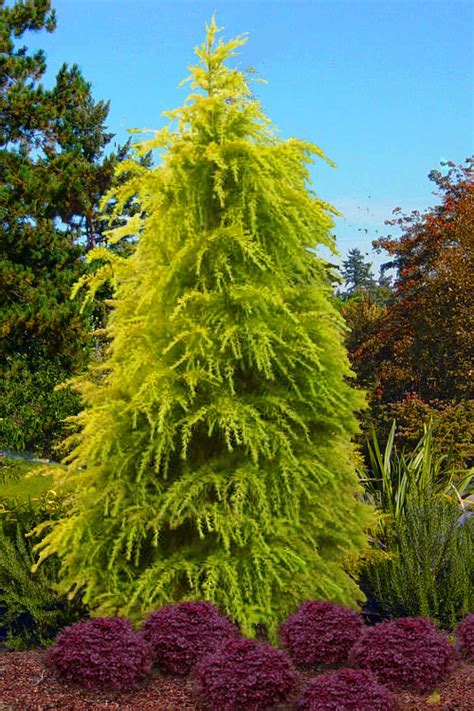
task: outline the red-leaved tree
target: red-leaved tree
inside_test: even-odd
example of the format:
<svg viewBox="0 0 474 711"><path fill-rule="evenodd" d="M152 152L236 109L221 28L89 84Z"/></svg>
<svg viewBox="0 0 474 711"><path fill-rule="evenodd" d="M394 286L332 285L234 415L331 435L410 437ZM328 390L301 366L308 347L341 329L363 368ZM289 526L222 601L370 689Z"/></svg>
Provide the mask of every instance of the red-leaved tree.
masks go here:
<svg viewBox="0 0 474 711"><path fill-rule="evenodd" d="M453 434L460 459L464 461L474 456L472 443L474 431L473 359L474 351L474 157L470 157L460 167L451 162L441 163L450 169L444 177L439 170L430 171L429 177L438 187L441 204L421 215L417 210L407 217L398 207L394 212L395 217L385 224L400 227L403 233L398 239L389 235L372 243L378 252L385 250L389 258L385 266L396 270L393 298L388 305L371 314L370 325L365 320L364 333L352 335L352 364L364 384L371 389L372 414L381 429L394 415L400 423L402 438L407 443L416 441L421 432L422 420L432 416L440 437L447 442Z"/></svg>

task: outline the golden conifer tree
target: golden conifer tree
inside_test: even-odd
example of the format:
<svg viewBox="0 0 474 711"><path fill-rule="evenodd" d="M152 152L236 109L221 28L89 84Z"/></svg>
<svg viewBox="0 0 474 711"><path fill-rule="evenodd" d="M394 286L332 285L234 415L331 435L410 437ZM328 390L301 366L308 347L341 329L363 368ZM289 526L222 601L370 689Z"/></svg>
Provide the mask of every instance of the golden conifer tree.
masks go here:
<svg viewBox="0 0 474 711"><path fill-rule="evenodd" d="M85 404L77 419L78 430L65 444L75 446L68 457L66 479L76 489L69 517L55 524L39 545L42 559L55 552L61 557L61 587L82 596L96 614L124 614L139 620L149 611L176 600L207 599L215 602L251 637L257 623L265 624L273 642L280 622L304 599L327 599L353 605L361 594L341 566L345 555L365 546L368 509L359 502L351 438L358 428L355 412L364 406L364 397L347 382L351 372L343 342L344 324L333 303L326 264L308 249L323 244L332 247L330 207L308 189L308 166L314 154L327 160L319 148L304 141L279 139L248 86L248 76L225 63L246 40L244 35L224 44L213 19L204 44L195 50L201 62L190 69L192 93L182 107L169 113L169 125L135 147L138 157L151 149L160 151L160 163L150 169L129 161L118 168L133 175L114 192L116 217L132 194L137 196L142 212L109 235L112 241L134 233L140 237L134 253L107 266L116 283L116 297L108 328L110 345L105 362L76 383Z"/></svg>

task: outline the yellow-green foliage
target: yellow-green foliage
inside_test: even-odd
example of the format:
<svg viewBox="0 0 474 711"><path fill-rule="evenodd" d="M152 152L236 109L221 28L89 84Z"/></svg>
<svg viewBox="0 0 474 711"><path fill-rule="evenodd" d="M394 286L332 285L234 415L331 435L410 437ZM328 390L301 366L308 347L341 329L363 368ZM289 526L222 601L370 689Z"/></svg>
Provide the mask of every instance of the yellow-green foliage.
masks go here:
<svg viewBox="0 0 474 711"><path fill-rule="evenodd" d="M278 138L249 88L246 76L225 63L246 40L243 36L227 43L216 40L217 27L212 20L205 43L196 50L200 64L191 68L191 94L181 108L168 113L171 124L135 147L138 155L157 148L162 159L152 170L130 162L119 167L134 174L114 192L116 216L133 194L143 210L127 227L109 232L110 242L133 233L140 237L135 253L106 266L89 287L93 291L102 278L114 277L116 298L108 327L110 345L104 362L76 383L86 407L77 417L78 432L65 442L75 447L64 461L70 466L66 478L78 495L68 517L55 524L41 543L41 560L55 551L62 558L62 589L80 593L97 614L121 613L136 619L171 601L205 598L215 602L252 637L257 623L265 624L274 641L278 624L306 598L324 598L354 606L361 593L343 569L343 556L367 546L368 507L359 502L351 439L358 427L354 412L365 405L364 397L346 382L351 371L343 344L344 324L333 303L324 261L308 250L322 244L332 247L330 208L307 188L312 153L325 159L321 149L299 140Z"/></svg>
<svg viewBox="0 0 474 711"><path fill-rule="evenodd" d="M52 473L50 468L40 464L31 462L6 458L0 460L0 509L5 499L14 499L20 502L37 499L48 492L54 486Z"/></svg>
<svg viewBox="0 0 474 711"><path fill-rule="evenodd" d="M52 465L7 458L2 458L0 461L0 509L4 501L14 499L20 503L26 502L29 500L34 501L50 493L53 498L56 496L55 485L53 474ZM65 467L60 467L63 471Z"/></svg>
<svg viewBox="0 0 474 711"><path fill-rule="evenodd" d="M67 510L71 497L69 492L51 489L52 479L48 465L40 465L36 463L7 458L0 460L0 630L7 646L12 649L22 649L45 644L53 639L59 630L77 620L78 616L87 614L76 601L68 602L66 597L55 592L59 562L57 556L51 556L39 570L32 575L31 567L35 559L32 549L37 540L24 535L33 527L44 521L57 520Z"/></svg>

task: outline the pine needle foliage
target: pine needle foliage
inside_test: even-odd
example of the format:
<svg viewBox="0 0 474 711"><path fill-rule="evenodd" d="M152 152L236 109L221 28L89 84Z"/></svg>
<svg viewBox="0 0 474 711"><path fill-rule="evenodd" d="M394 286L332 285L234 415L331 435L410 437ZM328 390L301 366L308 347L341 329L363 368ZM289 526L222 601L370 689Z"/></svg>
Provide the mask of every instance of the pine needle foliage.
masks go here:
<svg viewBox="0 0 474 711"><path fill-rule="evenodd" d="M64 444L74 447L64 461L68 466L67 480L75 482L77 498L68 516L54 525L41 542L39 562L54 552L62 559L62 588L78 595L100 615L123 614L137 620L162 605L184 600L211 600L252 638L257 624L266 625L270 639L276 642L278 625L306 598L326 599L353 606L363 596L342 567L344 556L366 546L365 528L370 518L368 507L359 501L351 438L359 430L354 412L364 406L364 396L350 385L351 371L343 344L344 326L334 304L324 262L308 249L323 244L333 249L331 208L308 189L308 165L315 155L327 160L319 147L296 139L279 139L249 87L249 77L226 63L247 40L244 35L224 44L213 18L190 75L192 92L181 108L168 113L169 125L135 147L138 158L153 149L160 152L160 162L151 169L126 160L118 170L131 172L130 179L105 198L115 201L115 217L133 194L142 208L127 225L109 233L109 244L135 233L139 239L135 253L108 266L104 275L115 278L115 298L108 326L110 345L104 362L75 383L86 407L75 419L78 429Z"/></svg>

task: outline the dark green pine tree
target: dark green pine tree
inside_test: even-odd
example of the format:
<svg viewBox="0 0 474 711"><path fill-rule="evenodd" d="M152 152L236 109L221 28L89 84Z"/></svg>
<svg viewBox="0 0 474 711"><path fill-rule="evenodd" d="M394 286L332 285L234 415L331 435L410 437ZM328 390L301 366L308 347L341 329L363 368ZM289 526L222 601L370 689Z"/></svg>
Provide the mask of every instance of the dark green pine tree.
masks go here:
<svg viewBox="0 0 474 711"><path fill-rule="evenodd" d="M278 138L249 88L245 75L225 63L246 40L241 37L227 43L217 40L214 20L203 45L196 50L201 63L191 69L192 94L181 108L169 113L171 124L137 147L138 156L151 148L160 150L162 161L150 170L131 161L120 168L134 174L114 194L116 215L134 194L143 210L108 236L112 241L139 233L138 246L130 257L115 261L116 299L108 327L110 344L104 364L75 381L86 407L76 418L77 432L65 441L74 448L64 461L69 467L65 475L76 491L68 517L55 524L42 541L39 562L54 552L61 558L61 590L82 596L97 614L124 614L136 619L166 603L189 599L210 599L253 637L257 623L266 625L271 641L276 642L278 624L305 599L327 599L353 606L363 596L343 568L345 556L365 547L369 509L360 502L351 438L359 430L354 411L364 407L364 396L347 382L351 372L343 342L344 324L335 307L327 265L310 250L320 244L332 247L330 207L308 189L311 155L325 157L318 147L299 140Z"/></svg>
<svg viewBox="0 0 474 711"><path fill-rule="evenodd" d="M343 262L341 272L344 282L345 289L344 294L346 298L355 294L363 292L375 292L377 285L372 272L372 264L366 261L359 248L350 248L347 257Z"/></svg>
<svg viewBox="0 0 474 711"><path fill-rule="evenodd" d="M56 385L85 368L90 358L92 342L90 335L95 307L90 306L81 314L79 303L70 301L71 288L87 268L84 259L85 252L100 242L101 228L97 218L99 200L112 184L115 156L104 157L104 149L111 138L104 125L108 112L108 103L93 101L90 87L76 66L60 68L53 90L45 90L39 82L47 69L43 51L31 54L16 41L27 31L55 30L55 17L48 0L39 0L7 6L0 0L0 374L0 448L32 451L50 456L55 443L65 435L62 419L78 411L80 398L70 388L54 391Z"/></svg>

